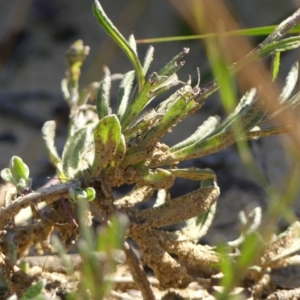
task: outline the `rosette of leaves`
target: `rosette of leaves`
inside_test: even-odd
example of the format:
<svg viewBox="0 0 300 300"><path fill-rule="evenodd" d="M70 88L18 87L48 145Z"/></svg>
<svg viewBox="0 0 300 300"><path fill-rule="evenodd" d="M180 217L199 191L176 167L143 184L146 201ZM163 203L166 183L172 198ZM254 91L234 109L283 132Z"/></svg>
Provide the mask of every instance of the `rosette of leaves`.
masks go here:
<svg viewBox="0 0 300 300"><path fill-rule="evenodd" d="M163 136L185 118L199 110L208 96L219 88L215 83L203 88L179 80L176 73L184 64L184 56L188 53L188 49L183 49L160 70L149 75L147 73L154 54L154 47L149 47L143 62L139 61L135 40L132 35L127 41L114 26L105 14L99 2L95 1L93 8L94 14L98 22L120 47L132 63L133 69L122 76L119 88L116 112L111 109L110 92L113 76L107 71L103 80L93 83L80 93L78 89L80 67L89 49L79 41L72 45L67 55L73 55L69 62L67 75L62 84L64 96L71 109L69 132L62 156L59 156L54 145L55 131L55 121L50 121L45 124L43 132L49 157L56 168L59 177L63 182L81 178L85 187L92 187L96 190L95 200L90 204L107 218L113 213L122 212L128 216L130 223L127 235L135 240L143 253L145 261L154 271L162 288L175 287L184 287L193 280L184 265L173 258L171 254L190 263L204 265L211 270L220 266L220 256L214 250L196 243L206 232L213 219L219 192L214 171L208 169L188 168L180 168L179 162L214 153L240 140L254 139L265 136L286 132L288 128L277 127L259 128L265 123L271 120L282 110L298 106L300 93L291 96L297 81L298 65L294 65L287 78L286 84L279 98L280 105L270 113L261 105L259 88L253 88L243 96L234 111L224 120L217 116L211 116L197 128L195 132L185 140L171 147L159 141ZM232 69L233 73L252 61L295 48L300 46L300 37L290 37L263 45ZM182 178L201 182L198 189L180 197L170 200L168 190L174 183L175 178ZM174 87L178 88L154 109L147 110L147 106L159 95ZM125 184L134 184L132 190L124 196L116 200L112 194L112 189ZM156 202L153 207L140 210L134 208L136 203L147 200L158 190ZM187 224L182 230L172 233L157 229L183 221ZM241 133L236 135L233 129L238 125Z"/></svg>

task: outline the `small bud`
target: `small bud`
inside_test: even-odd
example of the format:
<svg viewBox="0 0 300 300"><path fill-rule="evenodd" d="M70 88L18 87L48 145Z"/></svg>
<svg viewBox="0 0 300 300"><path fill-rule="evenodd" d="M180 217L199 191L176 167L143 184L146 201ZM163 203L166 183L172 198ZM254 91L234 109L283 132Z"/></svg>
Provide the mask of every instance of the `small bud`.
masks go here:
<svg viewBox="0 0 300 300"><path fill-rule="evenodd" d="M21 178L25 180L27 180L29 177L29 169L27 165L25 164L21 158L17 156L13 156L10 161L9 166L9 168L11 171L12 176L16 182L20 182L19 181Z"/></svg>
<svg viewBox="0 0 300 300"><path fill-rule="evenodd" d="M90 187L89 187L85 189L87 195L87 199L85 199L89 202L93 201L95 199L96 193L94 189Z"/></svg>

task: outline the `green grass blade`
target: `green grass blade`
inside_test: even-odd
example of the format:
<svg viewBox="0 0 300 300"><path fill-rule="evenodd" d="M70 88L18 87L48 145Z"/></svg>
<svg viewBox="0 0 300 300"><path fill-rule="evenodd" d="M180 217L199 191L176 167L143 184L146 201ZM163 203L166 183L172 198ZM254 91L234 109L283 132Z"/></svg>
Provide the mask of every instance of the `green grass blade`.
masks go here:
<svg viewBox="0 0 300 300"><path fill-rule="evenodd" d="M183 41L199 39L205 39L215 37L219 35L219 33L211 33L207 34L197 35L181 36L165 37L146 39L140 39L135 42L139 43L155 43L168 42ZM266 36L270 34L277 26L278 25L269 25L271 26L266 26L250 28L231 31L225 32L222 34L225 36L233 36L237 35L246 36ZM295 33L299 33L300 31L300 25L297 25L289 31L287 32L290 34Z"/></svg>

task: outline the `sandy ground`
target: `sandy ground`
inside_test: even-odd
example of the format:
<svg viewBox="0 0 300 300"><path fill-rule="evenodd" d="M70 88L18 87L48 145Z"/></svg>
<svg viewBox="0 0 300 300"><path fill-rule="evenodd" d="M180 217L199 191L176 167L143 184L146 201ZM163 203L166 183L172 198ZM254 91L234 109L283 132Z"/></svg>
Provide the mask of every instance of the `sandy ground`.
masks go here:
<svg viewBox="0 0 300 300"><path fill-rule="evenodd" d="M61 149L64 141L66 112L60 92L60 83L65 71L65 51L72 42L79 38L92 48L83 68L81 85L100 80L103 73L103 65L108 65L112 73L121 73L129 70L130 66L125 57L104 34L92 15L91 7L92 1L43 0L29 1L29 0L0 1L0 169L6 167L11 156L18 155L29 165L34 182L35 187L40 186L53 172L46 157L40 132L42 124L48 119L60 119L61 124L57 139L58 148ZM233 147L217 155L197 160L189 164L201 167L210 167L216 170L221 188L221 196L219 200L216 219L211 230L203 241L211 244L237 237L239 228L236 216L240 210L249 211L257 205L265 207L268 201L255 181L242 165ZM133 32L137 39L178 35L192 33L169 1L161 0L106 0L101 2L107 13L125 36ZM275 24L293 12L295 8L294 1L270 0L231 0L229 8L243 27ZM209 69L202 43L195 41L154 44L156 51L151 71L157 70L184 46L191 47L184 69L180 73L182 80L187 80L189 74L196 78L196 67L200 66L201 74L207 74ZM275 185L280 185L281 179L290 169L281 138L269 138L253 145L255 156L270 182ZM172 144L184 137L188 131L192 132L198 125L210 115L220 112L217 96L212 98L202 111L180 125L179 129L166 137L166 142ZM286 74L297 54L283 57L282 74ZM145 53L148 45L139 45L138 50L142 58ZM175 196L182 185L179 181L177 188L172 191ZM295 204L296 212L300 205L298 199ZM115 97L117 88L111 93Z"/></svg>

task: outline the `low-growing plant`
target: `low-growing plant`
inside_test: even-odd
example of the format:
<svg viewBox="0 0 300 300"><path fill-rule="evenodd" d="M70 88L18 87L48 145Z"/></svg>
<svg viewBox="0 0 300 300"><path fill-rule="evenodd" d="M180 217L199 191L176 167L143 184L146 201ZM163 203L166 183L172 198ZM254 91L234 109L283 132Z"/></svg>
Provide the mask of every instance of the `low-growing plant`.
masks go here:
<svg viewBox="0 0 300 300"><path fill-rule="evenodd" d="M255 86L244 95L234 109L229 105L230 114L222 120L219 116L210 116L186 139L171 147L161 142L162 138L180 122L200 109L209 95L218 90L226 104L226 97L234 97L230 86L236 73L263 58L273 55L272 76L275 81L278 71L280 53L300 47L300 36L283 37L299 20L299 12L280 24L268 38L242 60L238 61L231 67L217 54L209 56L213 67L217 74L216 80L201 88L199 77L196 85L178 79L176 72L184 66L184 58L190 50L185 48L172 58L162 69L147 75L155 49L150 46L142 63L138 57L136 42L132 34L127 41L108 19L100 3L96 0L93 9L96 20L125 53L134 68L123 75L119 88L116 110L112 109L110 99L111 86L114 76L107 70L102 80L91 84L80 92L79 86L80 68L89 52L89 47L79 40L72 44L67 52L67 71L62 83L63 96L70 108L68 135L61 156L55 148L56 121L47 121L42 130L48 156L55 169L61 183L32 192L28 168L21 158L13 156L7 169L2 170L1 177L16 187L6 195L6 206L0 211L1 237L1 273L6 283L8 295L15 294L26 299L32 284L43 277L43 272L35 275L16 265L16 260L10 257L24 258L33 245L38 254L58 251L65 262L68 273L78 285L79 292L72 293L72 299L100 299L108 295L110 288L108 274L114 271L116 250L122 246L135 286L140 290L144 299L155 299L151 284L138 258L124 238L135 240L145 264L153 270L159 289L168 291L171 287L183 289L193 282L203 283L207 277L206 285L213 286L217 282L224 288L215 296L224 300L237 284L253 284L252 295L258 294L258 286L271 269L290 264L293 260L292 254L299 250L300 223L296 221L284 232L270 239L270 226L262 227L262 210L256 207L248 216L241 212L241 222L244 229L239 239L228 243L220 248L199 244L198 240L206 234L213 220L220 192L214 171L210 169L182 168L180 162L212 154L233 144L292 131L287 119L284 126L265 126L290 109L294 109L299 103L300 93L293 94L298 78L298 62L293 65L281 93L270 108L262 86ZM184 195L171 199L169 191L176 178L199 181L199 188ZM77 276L70 261L65 251L77 241L81 231L82 237L78 244L82 272ZM31 205L34 212L32 221L21 226L13 226L11 221L23 208ZM130 192L119 198L114 197L113 189L124 185L133 185ZM154 206L139 210L135 205L146 201L155 195L156 199ZM173 91L153 109L146 109L157 96L163 97L166 91ZM92 217L98 220L104 229L96 236L92 229ZM191 265L203 269L203 278L196 277L188 270ZM185 221L184 226L179 230L171 232L164 227ZM274 210L267 213L270 222L279 216L280 211ZM67 294L71 291L61 281L59 294ZM53 246L50 238L55 232L58 240ZM216 48L219 44L217 39L207 46ZM48 207L42 210L37 205L43 201ZM54 288L53 282L48 280L46 289ZM129 223L121 228L123 218ZM217 274L222 274L222 279L217 279Z"/></svg>

